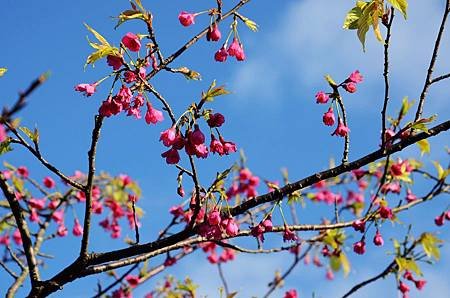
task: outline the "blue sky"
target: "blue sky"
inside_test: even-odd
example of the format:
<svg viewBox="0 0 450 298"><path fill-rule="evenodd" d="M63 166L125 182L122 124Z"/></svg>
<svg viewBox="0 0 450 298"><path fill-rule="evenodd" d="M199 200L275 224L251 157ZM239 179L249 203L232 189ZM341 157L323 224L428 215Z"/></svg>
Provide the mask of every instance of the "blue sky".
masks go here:
<svg viewBox="0 0 450 298"><path fill-rule="evenodd" d="M342 140L329 135L333 131L320 122L325 107L315 104L314 93L327 87L322 75L329 73L338 80L358 68L365 78L357 93L345 97L351 129L351 160L377 148L382 100L382 46L368 33L367 53L363 53L355 33L341 30L344 15L354 2L348 1L305 0L301 1L253 1L240 12L260 24L260 31L255 34L243 26L239 26L248 61L241 63L230 61L221 65L213 61L213 54L220 45L201 41L177 61L173 66L187 66L200 72L204 79L200 82L187 81L181 76L161 74L153 84L172 104L178 113L198 98L214 78L234 93L218 100L211 107L227 116L223 134L245 150L250 168L261 177L275 180L280 179L280 169L288 166L292 180L327 168L329 158L340 160ZM84 62L91 50L86 41L86 32L82 22L88 23L116 45L126 31L145 32L138 22L127 24L114 31L115 21L109 18L128 8L128 1L78 1L74 4L53 1L20 3L10 0L4 0L0 6L3 23L0 32L6 45L0 49L0 66L10 69L0 81L3 92L1 104L11 104L32 79L48 70L52 71L49 81L32 95L28 107L20 114L26 126L38 126L41 137L41 149L47 158L67 173L87 167L86 154L89 144L94 114L107 92L107 85L100 87L96 95L87 99L74 92L72 87L78 83L95 81L109 71L102 60L93 68L83 69ZM169 126L168 120L156 127L120 116L106 120L99 145L97 169L115 174L126 173L138 180L143 189L141 205L146 211L142 233L144 240L152 240L169 217L162 216L171 205L181 203L175 193L177 171L158 156L164 148L157 141L160 131ZM440 21L443 1L411 1L408 21L397 15L393 30L391 75L393 80L390 112L395 113L404 97L417 98L422 88L436 30ZM388 248L373 252L363 260L351 257L354 270L346 280L338 276L334 283L324 282L324 270L299 268L286 282L285 289L296 287L304 298L316 290L320 297L329 297L343 292L363 276L374 274L384 266L383 258ZM207 16L198 17L195 26L183 29L176 18L180 10L201 11L215 1L195 1L167 0L154 3L144 0L143 4L155 14L154 25L164 52L168 55L208 23ZM240 298L263 294L254 284L266 284L272 277L275 269L281 269L290 256L286 254L256 257L239 254L237 262L223 267L233 290L240 290ZM220 281L215 268L207 263L203 254L188 257L169 272L181 278L189 274L200 286L200 293L216 298ZM429 282L423 296L444 297L450 290L440 272L449 272L450 251L447 246L443 251L442 261L436 266L423 268ZM48 277L73 259L78 248L78 239L68 237L45 246L45 250L54 253L64 250L43 274ZM444 81L432 87L425 110L426 117L438 112L438 121L448 119L450 112L447 96L450 84ZM404 222L416 220L416 233L428 228L436 232L431 219L447 205L442 198L404 216ZM215 172L225 168L237 159L237 155L220 159L215 157L198 162L202 182L211 181ZM49 174L22 149L0 158L16 165L26 164L37 178ZM53 297L84 297L87 289L94 289L97 276L68 285ZM444 146L448 144L448 134L431 140L432 154L422 159L427 163L434 159L447 163ZM383 289L390 298L397 292L390 278L362 291L357 297L374 297ZM450 69L450 37L447 33L443 41L436 73L448 73ZM120 241L112 241L100 231L92 247L99 250L123 245ZM305 212L308 219L319 219L321 214L310 205ZM443 228L441 237L449 239L448 229ZM405 153L417 155L417 148L412 148ZM417 186L418 193L426 191L425 187ZM274 297L282 296L280 291Z"/></svg>

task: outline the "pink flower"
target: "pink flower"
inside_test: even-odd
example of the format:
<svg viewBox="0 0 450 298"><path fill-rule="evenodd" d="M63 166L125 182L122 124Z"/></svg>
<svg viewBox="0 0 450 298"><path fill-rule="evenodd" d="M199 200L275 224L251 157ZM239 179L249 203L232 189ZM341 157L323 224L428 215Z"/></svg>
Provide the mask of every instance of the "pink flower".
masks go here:
<svg viewBox="0 0 450 298"><path fill-rule="evenodd" d="M359 70L355 70L354 72L350 74L350 75L346 81L351 82L356 84L361 82L363 81L363 77L360 73Z"/></svg>
<svg viewBox="0 0 450 298"><path fill-rule="evenodd" d="M139 37L133 33L129 32L122 38L122 42L126 48L127 48L131 51L136 52L138 52L141 46L141 43Z"/></svg>
<svg viewBox="0 0 450 298"><path fill-rule="evenodd" d="M24 166L21 166L17 168L17 170L18 174L24 178L28 178L29 174L29 173L28 169Z"/></svg>
<svg viewBox="0 0 450 298"><path fill-rule="evenodd" d="M161 154L162 157L166 159L166 163L169 164L176 164L180 161L180 157L178 152L176 149L172 148L167 151Z"/></svg>
<svg viewBox="0 0 450 298"><path fill-rule="evenodd" d="M406 284L401 281L399 283L398 289L401 291L399 292L406 293L410 291L410 289Z"/></svg>
<svg viewBox="0 0 450 298"><path fill-rule="evenodd" d="M132 83L132 82L136 81L136 74L134 72L130 71L126 71L124 74L124 81L127 83Z"/></svg>
<svg viewBox="0 0 450 298"><path fill-rule="evenodd" d="M215 264L219 263L219 257L217 255L215 251L214 251L209 255L208 255L207 259L211 264Z"/></svg>
<svg viewBox="0 0 450 298"><path fill-rule="evenodd" d="M87 98L88 97L94 94L96 90L96 84L90 84L82 83L84 84L79 84L75 86L75 91L82 92L84 92L84 94Z"/></svg>
<svg viewBox="0 0 450 298"><path fill-rule="evenodd" d="M208 41L217 41L221 39L221 33L219 30L217 23L214 23L214 24L210 26L207 32L207 33L206 37Z"/></svg>
<svg viewBox="0 0 450 298"><path fill-rule="evenodd" d="M334 275L332 270L328 269L326 273L326 279L331 281L332 280L334 279Z"/></svg>
<svg viewBox="0 0 450 298"><path fill-rule="evenodd" d="M229 141L225 141L221 136L220 138L220 142L221 140L224 150L224 154L227 155L231 153L233 153L237 151L237 148L235 143Z"/></svg>
<svg viewBox="0 0 450 298"><path fill-rule="evenodd" d="M424 287L426 283L426 280L416 280L418 281L414 281L415 285L418 290L422 290Z"/></svg>
<svg viewBox="0 0 450 298"><path fill-rule="evenodd" d="M296 234L292 231L289 228L285 223L284 228L285 226L285 231L283 233L283 241L296 241L298 238Z"/></svg>
<svg viewBox="0 0 450 298"><path fill-rule="evenodd" d="M364 233L365 229L365 221L363 221L359 219L357 220L356 220L352 223L352 227L356 230L354 231L361 231L359 232Z"/></svg>
<svg viewBox="0 0 450 298"><path fill-rule="evenodd" d="M381 206L379 209L379 213L381 218L386 219L391 219L393 216L392 210L389 207L385 206Z"/></svg>
<svg viewBox="0 0 450 298"><path fill-rule="evenodd" d="M4 233L1 237L0 235L0 245L3 245L8 246L10 243L10 237L8 233Z"/></svg>
<svg viewBox="0 0 450 298"><path fill-rule="evenodd" d="M64 220L64 210L61 210L53 212L52 217L53 220L58 224L62 224Z"/></svg>
<svg viewBox="0 0 450 298"><path fill-rule="evenodd" d="M355 93L357 89L355 84L351 82L344 84L343 87L347 92L351 93Z"/></svg>
<svg viewBox="0 0 450 298"><path fill-rule="evenodd" d="M186 27L191 25L195 23L195 14L184 11L181 11L178 17L179 21L182 25Z"/></svg>
<svg viewBox="0 0 450 298"><path fill-rule="evenodd" d="M287 291L284 296L283 298L297 298L298 296L297 291L294 289L290 289L292 290Z"/></svg>
<svg viewBox="0 0 450 298"><path fill-rule="evenodd" d="M343 122L340 119L338 126L334 132L333 131L332 135L336 135L342 137L348 136L347 135L350 130L347 126L345 126Z"/></svg>
<svg viewBox="0 0 450 298"><path fill-rule="evenodd" d="M221 219L220 212L217 210L212 210L208 215L207 219L209 224L212 225L219 225L221 221Z"/></svg>
<svg viewBox="0 0 450 298"><path fill-rule="evenodd" d="M373 240L373 243L377 246L383 246L384 242L384 241L380 232L377 229L375 236Z"/></svg>
<svg viewBox="0 0 450 298"><path fill-rule="evenodd" d="M59 237L64 237L68 234L68 230L67 229L64 225L65 224L61 224L59 227L58 225L57 234Z"/></svg>
<svg viewBox="0 0 450 298"><path fill-rule="evenodd" d="M234 38L232 42L228 48L227 50L228 54L228 55L233 56L237 56L240 51L242 50L239 41L236 39L238 38Z"/></svg>
<svg viewBox="0 0 450 298"><path fill-rule="evenodd" d="M149 124L155 124L158 122L159 122L163 121L164 117L162 112L153 108L151 104L148 101L147 103L147 111L145 117L146 123Z"/></svg>
<svg viewBox="0 0 450 298"><path fill-rule="evenodd" d="M442 226L444 225L445 217L445 213L440 214L442 215L437 216L434 220L435 224L438 226Z"/></svg>
<svg viewBox="0 0 450 298"><path fill-rule="evenodd" d="M140 282L140 280L138 276L134 275L129 275L125 278L128 283L132 288L137 286Z"/></svg>
<svg viewBox="0 0 450 298"><path fill-rule="evenodd" d="M107 57L107 64L112 67L113 67L113 70L118 70L123 64L123 59L121 56L109 55Z"/></svg>
<svg viewBox="0 0 450 298"><path fill-rule="evenodd" d="M222 62L226 61L227 57L228 57L228 53L224 45L215 53L214 57L217 62Z"/></svg>
<svg viewBox="0 0 450 298"><path fill-rule="evenodd" d="M411 190L409 189L407 189L407 193L406 198L405 198L408 203L417 200L417 196L413 194Z"/></svg>
<svg viewBox="0 0 450 298"><path fill-rule="evenodd" d="M218 153L219 155L223 155L224 153L224 148L222 142L216 139L214 135L211 135L210 151L213 153Z"/></svg>
<svg viewBox="0 0 450 298"><path fill-rule="evenodd" d="M79 222L78 219L75 219L74 222L74 224L72 232L74 236L81 236L83 233L83 228Z"/></svg>
<svg viewBox="0 0 450 298"><path fill-rule="evenodd" d="M203 144L205 140L205 136L204 135L199 128L199 126L197 125L195 125L194 131L189 134L189 141L194 145L198 145Z"/></svg>
<svg viewBox="0 0 450 298"><path fill-rule="evenodd" d="M39 216L35 208L31 208L31 212L29 218L30 221L33 222L38 222L39 220Z"/></svg>
<svg viewBox="0 0 450 298"><path fill-rule="evenodd" d="M315 95L316 101L316 103L320 103L323 104L327 103L329 99L329 95L323 92L324 91L320 91Z"/></svg>
<svg viewBox="0 0 450 298"><path fill-rule="evenodd" d="M7 134L5 129L3 125L1 123L0 125L0 143L5 141L7 137Z"/></svg>
<svg viewBox="0 0 450 298"><path fill-rule="evenodd" d="M211 128L218 127L222 126L225 121L225 119L223 115L219 113L214 113L216 114L211 114L210 113L209 118L207 121L208 124Z"/></svg>
<svg viewBox="0 0 450 298"><path fill-rule="evenodd" d="M176 139L176 128L174 127L172 127L162 132L161 133L160 138L159 140L163 142L164 146L168 147L173 145Z"/></svg>
<svg viewBox="0 0 450 298"><path fill-rule="evenodd" d="M55 181L50 177L49 178L48 176L44 178L43 183L46 187L50 189L55 187L56 185Z"/></svg>
<svg viewBox="0 0 450 298"><path fill-rule="evenodd" d="M168 256L165 261L164 264L164 266L168 267L174 265L176 262L177 261L176 258L169 256Z"/></svg>
<svg viewBox="0 0 450 298"><path fill-rule="evenodd" d="M13 234L13 240L16 244L17 245L21 246L23 242L22 239L19 229L16 229Z"/></svg>
<svg viewBox="0 0 450 298"><path fill-rule="evenodd" d="M225 230L226 234L229 236L235 236L238 234L239 228L234 219L230 217L223 220L222 221L222 225Z"/></svg>
<svg viewBox="0 0 450 298"><path fill-rule="evenodd" d="M323 118L323 123L328 126L333 126L335 122L335 118L333 109L330 107L326 113L324 113Z"/></svg>
<svg viewBox="0 0 450 298"><path fill-rule="evenodd" d="M361 255L365 253L366 249L365 247L365 243L364 240L360 240L362 241L359 241L353 244L353 248L354 252Z"/></svg>

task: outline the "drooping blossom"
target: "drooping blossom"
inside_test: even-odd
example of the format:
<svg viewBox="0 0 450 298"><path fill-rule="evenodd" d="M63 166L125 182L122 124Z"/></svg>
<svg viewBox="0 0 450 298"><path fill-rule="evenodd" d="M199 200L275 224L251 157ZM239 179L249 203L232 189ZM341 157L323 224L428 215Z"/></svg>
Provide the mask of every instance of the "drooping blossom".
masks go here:
<svg viewBox="0 0 450 298"><path fill-rule="evenodd" d="M147 111L145 116L145 120L147 124L155 124L159 122L163 121L164 117L162 112L152 107L152 106L148 101L147 104Z"/></svg>
<svg viewBox="0 0 450 298"><path fill-rule="evenodd" d="M333 109L330 107L326 113L324 113L323 118L323 123L328 126L333 126L335 122L335 118Z"/></svg>
<svg viewBox="0 0 450 298"><path fill-rule="evenodd" d="M342 137L348 136L347 135L350 130L344 123L340 120L338 125L336 129L332 134L332 135L336 135Z"/></svg>
<svg viewBox="0 0 450 298"><path fill-rule="evenodd" d="M194 13L190 13L185 11L181 11L178 17L179 21L182 25L186 27L191 25L195 23L195 15Z"/></svg>
<svg viewBox="0 0 450 298"><path fill-rule="evenodd" d="M327 103L329 99L329 95L322 91L319 91L315 96L316 99L316 103L320 103L323 104Z"/></svg>
<svg viewBox="0 0 450 298"><path fill-rule="evenodd" d="M135 34L131 32L129 32L122 38L122 42L126 48L133 52L137 52L140 50L141 44L139 37Z"/></svg>
<svg viewBox="0 0 450 298"><path fill-rule="evenodd" d="M96 85L95 83L91 84L83 83L75 86L75 91L82 92L87 97L88 97L94 94L96 90Z"/></svg>
<svg viewBox="0 0 450 298"><path fill-rule="evenodd" d="M228 57L228 53L224 45L215 53L214 57L217 62L222 62L226 61L227 57Z"/></svg>
<svg viewBox="0 0 450 298"><path fill-rule="evenodd" d="M221 39L221 33L218 27L217 23L215 23L211 25L208 30L207 33L206 37L208 41L217 41Z"/></svg>

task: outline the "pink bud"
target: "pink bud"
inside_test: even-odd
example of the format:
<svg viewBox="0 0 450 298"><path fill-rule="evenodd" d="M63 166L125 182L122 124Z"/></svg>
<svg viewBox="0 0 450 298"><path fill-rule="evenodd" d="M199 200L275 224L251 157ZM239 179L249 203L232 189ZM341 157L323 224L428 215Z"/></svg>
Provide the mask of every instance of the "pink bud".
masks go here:
<svg viewBox="0 0 450 298"><path fill-rule="evenodd" d="M284 296L283 298L297 298L298 296L297 291L294 289L290 289L292 290L287 291Z"/></svg>
<svg viewBox="0 0 450 298"><path fill-rule="evenodd" d="M351 93L355 93L357 89L355 84L351 82L344 84L343 87L347 92Z"/></svg>
<svg viewBox="0 0 450 298"><path fill-rule="evenodd" d="M329 99L329 95L323 92L324 91L320 91L315 95L316 101L316 103L320 103L323 104L327 103Z"/></svg>
<svg viewBox="0 0 450 298"><path fill-rule="evenodd" d="M55 187L56 185L55 181L50 177L45 177L43 181L43 183L46 187L50 189Z"/></svg>
<svg viewBox="0 0 450 298"><path fill-rule="evenodd" d="M210 113L209 118L207 121L208 125L212 128L217 127L223 126L222 125L225 121L225 119L223 115L219 113L214 113L216 114L211 114Z"/></svg>
<svg viewBox="0 0 450 298"><path fill-rule="evenodd" d="M365 253L366 249L365 247L365 243L364 240L360 240L362 241L359 241L355 243L354 242L353 248L354 252L361 255Z"/></svg>
<svg viewBox="0 0 450 298"><path fill-rule="evenodd" d="M227 57L228 57L228 53L224 45L215 53L214 57L217 62L222 62L226 61Z"/></svg>
<svg viewBox="0 0 450 298"><path fill-rule="evenodd" d="M208 41L216 41L220 40L221 36L221 32L219 30L217 23L213 23L209 28L206 37Z"/></svg>
<svg viewBox="0 0 450 298"><path fill-rule="evenodd" d="M79 222L78 219L75 219L74 222L74 226L72 232L74 236L81 236L83 233L83 228Z"/></svg>
<svg viewBox="0 0 450 298"><path fill-rule="evenodd" d="M88 97L94 94L96 90L96 84L87 84L83 83L85 84L79 84L75 86L75 91L82 92L83 92L86 97Z"/></svg>
<svg viewBox="0 0 450 298"><path fill-rule="evenodd" d="M112 67L113 67L113 70L118 70L123 64L123 59L121 56L109 55L107 57L107 64Z"/></svg>
<svg viewBox="0 0 450 298"><path fill-rule="evenodd" d="M147 111L145 116L145 120L147 124L155 124L159 122L163 121L164 117L162 112L153 108L151 104L148 101L147 104Z"/></svg>
<svg viewBox="0 0 450 298"><path fill-rule="evenodd" d="M332 135L336 135L342 137L348 136L347 135L350 130L347 126L345 126L343 122L340 119L338 126L334 132L333 131Z"/></svg>
<svg viewBox="0 0 450 298"><path fill-rule="evenodd" d="M140 40L138 36L131 32L129 32L122 38L122 42L126 48L128 48L130 51L137 52L140 50L141 44Z"/></svg>
<svg viewBox="0 0 450 298"><path fill-rule="evenodd" d="M377 229L375 236L373 240L373 243L377 246L383 246L384 242L383 238L382 237L382 236L378 230Z"/></svg>
<svg viewBox="0 0 450 298"><path fill-rule="evenodd" d="M184 11L181 11L178 17L179 21L182 25L186 27L191 25L195 23L195 14Z"/></svg>
<svg viewBox="0 0 450 298"><path fill-rule="evenodd" d="M203 144L205 140L205 136L204 135L199 128L199 126L197 125L195 125L194 131L189 134L189 140L192 144L197 145Z"/></svg>
<svg viewBox="0 0 450 298"><path fill-rule="evenodd" d="M167 151L161 154L162 157L166 159L166 163L169 164L176 164L180 161L180 157L178 152L176 149L172 148Z"/></svg>
<svg viewBox="0 0 450 298"><path fill-rule="evenodd" d="M323 118L323 123L328 126L333 126L335 122L335 118L333 109L330 107L326 113L324 113Z"/></svg>
<svg viewBox="0 0 450 298"><path fill-rule="evenodd" d="M350 74L350 75L346 81L354 83L359 83L363 81L363 77L360 73L359 70L355 70L354 72Z"/></svg>

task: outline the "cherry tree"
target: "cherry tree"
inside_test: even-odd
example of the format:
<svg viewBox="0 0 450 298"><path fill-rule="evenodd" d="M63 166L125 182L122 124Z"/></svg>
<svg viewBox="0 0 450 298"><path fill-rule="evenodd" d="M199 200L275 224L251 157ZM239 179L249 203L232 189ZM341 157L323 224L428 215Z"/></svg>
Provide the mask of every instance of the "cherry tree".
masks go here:
<svg viewBox="0 0 450 298"><path fill-rule="evenodd" d="M98 281L86 295L97 297L132 297L137 289L147 285L147 297L197 297L202 289L190 278L159 275L192 254L199 254L218 271L217 277L223 284L216 297L241 297L227 280L224 263L239 262L239 254L258 254L262 260L269 254L285 253L293 257L282 271L275 271L272 279L261 283L265 297L273 296L299 265L312 263L309 270L323 270L325 279L332 281L337 274L347 276L351 271L350 259L367 257L374 250L386 250L384 269L375 276L360 276L360 282L349 286L343 297L349 297L367 285L384 278L390 278L402 297L428 286L421 268L439 260L441 246L445 243L435 231L447 228L450 218L448 199L448 161L426 158L431 149L428 139L448 136L450 121L424 112L432 88L450 77L449 73L436 73L440 48L450 10L450 0L443 1L442 18L433 44L422 90L417 100L391 101L391 89L396 82L390 78L390 48L396 22L407 22L408 4L407 0L385 0L357 1L342 18L345 29L355 31L362 51L366 51L366 39L375 38L383 51L383 96L372 103L374 113L380 113L379 135L367 136L379 140L379 147L357 158L351 156L352 111L346 108L347 101L360 94L359 87L367 78L356 66L345 78L326 75L310 104L323 107L323 114L317 115L317 125L329 126L329 133L320 137L338 139L342 147L336 149L337 161L331 160L327 170L310 169L311 175L304 177L291 177L285 168L279 177L263 178L265 174L252 171L242 148L233 139L233 132L226 129L227 124L238 119L229 119L218 107L217 102L235 96L223 83L214 80L191 102L167 98L155 82L159 75L170 82L176 76L183 76L194 84L203 78L199 72L178 62L187 51L195 51L199 43L211 44L210 57L201 57L212 64L234 63L245 64L248 53L242 31L258 32L259 27L251 15L251 5L259 5L256 1L245 0L204 2L204 11L193 12L182 6L172 25L199 29L197 34L185 41L171 35L180 45L174 52L167 51L160 38L164 31L152 22L159 17L137 0L131 0L115 18L115 27L122 36L120 40L107 40L106 34L85 23L91 52L84 66L86 71L95 73L97 80L78 84L73 88L82 101L84 96L97 105L89 138L87 167L68 174L40 149L41 140L53 136L41 135L38 129L21 124L20 114L32 100L32 93L39 88L44 88L49 74L40 75L15 101L5 102L0 121L0 154L6 159L22 148L48 172L44 177L35 176L31 165L4 162L0 175L1 200L0 223L0 249L4 252L0 262L4 274L1 290L8 297L15 297L22 286L26 289L28 297L44 297L54 293L64 293L65 286L90 276L99 276ZM105 123L117 117L145 123L146 129L160 132L159 139L152 139L152 146L160 149L160 156L151 156L171 169L174 195L179 201L168 210L144 210L140 207L143 196L138 177L111 174L96 167L97 147L101 145ZM48 246L57 247L69 237L78 239L79 248L69 264L60 263L51 275L46 272L49 258L61 258L65 254L50 256L45 252ZM429 218L401 217L413 208L424 208L438 197L440 212ZM144 216L149 212L165 214L165 220L158 235L149 235ZM119 248L98 251L94 249L98 232L106 234ZM213 162L235 160L224 167L216 164L216 171L202 172L201 164L207 160ZM281 293L286 298L300 297L302 283L296 288L284 288ZM320 211L314 222L306 222L302 216L312 208ZM423 220L435 221L436 230L417 230ZM384 236L401 223L405 227L391 239ZM107 64L109 72L103 74L90 66ZM404 150L414 145L420 150L420 158ZM158 286L148 287L148 280L160 279ZM138 25L136 32L126 30L130 22ZM0 68L0 76L8 76L7 68ZM258 123L249 128L258 132ZM145 152L145 148L135 148L136 152ZM255 105L249 113L258 111ZM250 7L245 15L241 10ZM286 134L294 134L286 127Z"/></svg>

